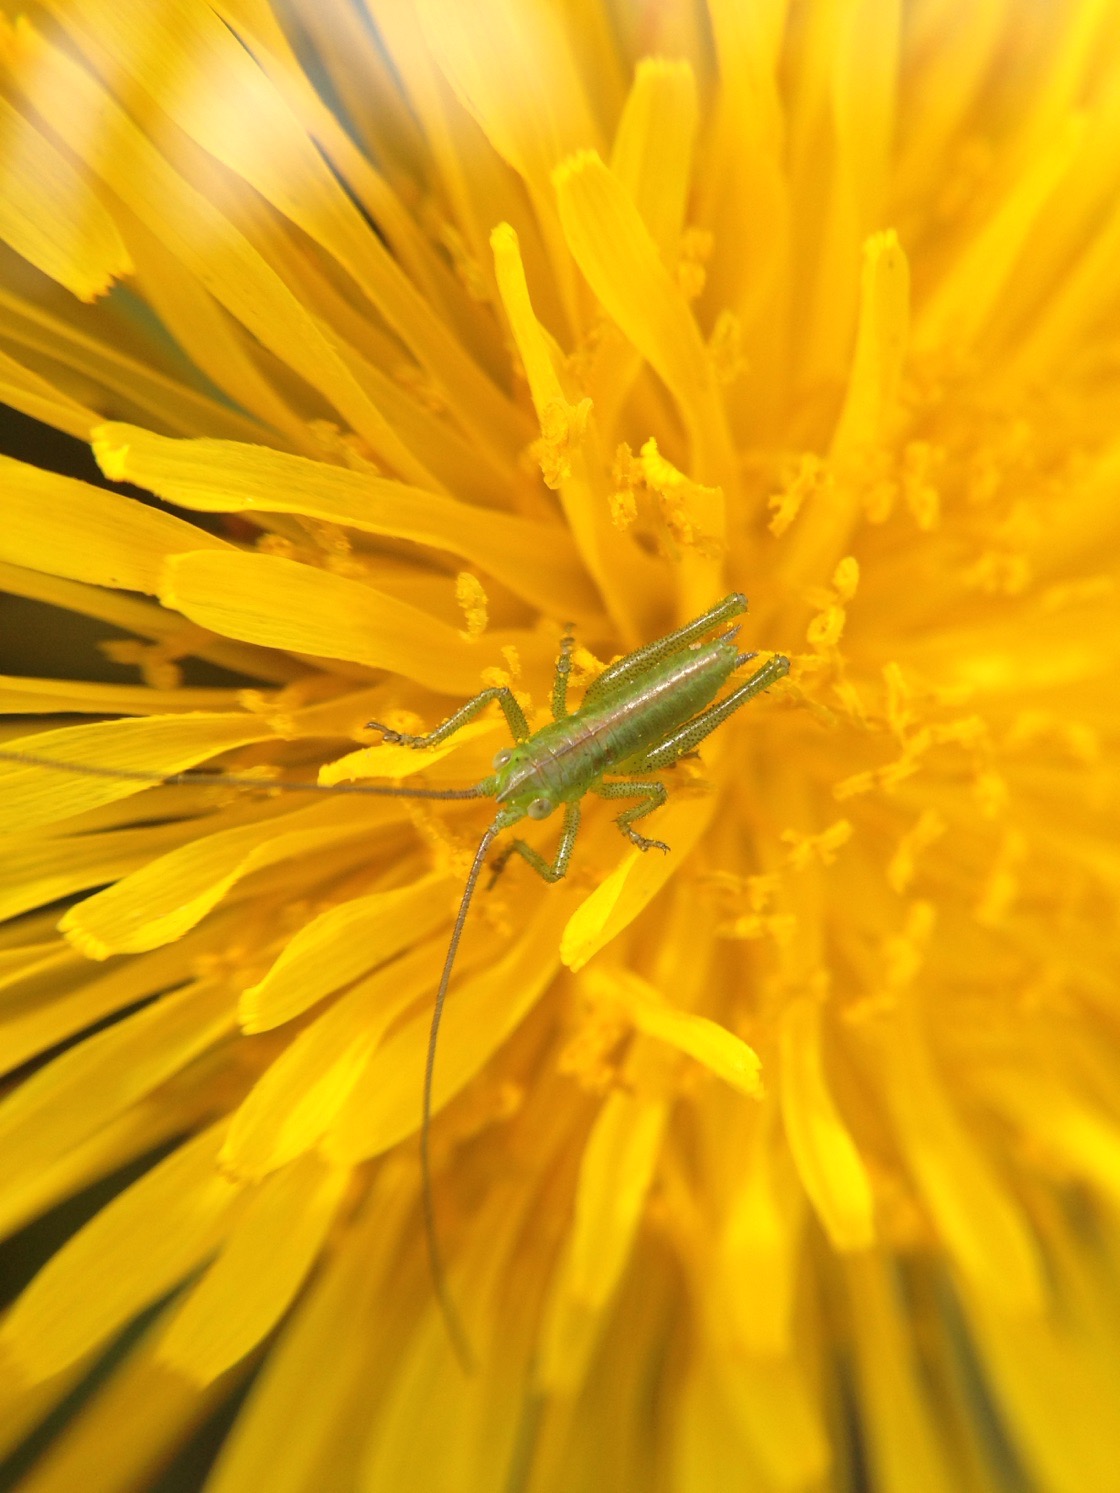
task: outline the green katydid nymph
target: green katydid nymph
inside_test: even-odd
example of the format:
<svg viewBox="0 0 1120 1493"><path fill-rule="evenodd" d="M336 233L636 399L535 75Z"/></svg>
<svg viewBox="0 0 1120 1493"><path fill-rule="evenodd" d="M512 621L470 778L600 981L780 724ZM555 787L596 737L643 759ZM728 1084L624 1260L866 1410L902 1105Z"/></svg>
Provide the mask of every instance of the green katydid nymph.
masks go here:
<svg viewBox="0 0 1120 1493"><path fill-rule="evenodd" d="M492 773L474 786L461 789L429 789L368 784L266 783L255 777L195 771L165 775L69 763L28 752L0 749L0 759L75 773L171 784L199 783L311 792L364 794L423 799L494 799L498 810L478 843L455 917L432 1012L423 1083L420 1122L421 1195L428 1251L436 1293L455 1350L466 1367L472 1362L469 1346L447 1284L434 1208L430 1140L434 1072L442 1012L472 897L495 838L524 819L543 820L562 810L563 820L558 847L551 863L521 838L512 839L493 864L495 877L515 852L549 883L565 877L579 831L582 800L589 794L608 800L631 800L614 821L624 836L640 850L668 852L671 847L641 834L634 825L665 803L668 791L657 775L688 754L744 704L789 672L789 659L775 654L723 699L716 698L735 670L756 656L738 651L735 626L716 632L748 609L745 596L734 592L693 621L612 663L590 683L578 708L569 712L567 694L574 640L570 630L563 638L551 692L552 721L532 734L522 709L509 686L484 689L428 735L406 735L370 721L385 741L422 750L445 741L492 702L500 705L515 742L495 755Z"/></svg>

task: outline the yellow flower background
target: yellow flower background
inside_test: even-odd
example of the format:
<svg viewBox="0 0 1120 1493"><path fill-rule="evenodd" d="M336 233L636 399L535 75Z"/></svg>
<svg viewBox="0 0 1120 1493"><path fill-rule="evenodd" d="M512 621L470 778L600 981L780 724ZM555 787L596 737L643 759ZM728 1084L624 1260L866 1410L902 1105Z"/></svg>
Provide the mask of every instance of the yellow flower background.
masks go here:
<svg viewBox="0 0 1120 1493"><path fill-rule="evenodd" d="M0 400L93 448L102 483L2 458L0 589L80 635L113 633L100 681L32 665L0 680L5 746L88 766L163 775L206 766L260 776L258 792L0 765L0 1056L0 1221L14 1235L71 1198L96 1197L0 1321L0 1444L32 1493L149 1488L209 1422L208 1491L881 1493L1105 1493L1120 1488L1120 815L1117 802L1120 480L1120 3L1080 0L51 0L0 21ZM269 791L276 780L468 786L508 739L497 711L427 754L380 743L368 720L424 731L484 686L509 682L539 726L563 624L576 624L575 696L603 665L739 589L751 597L743 645L791 655L792 674L667 775L671 802L647 824L673 853L641 856L592 805L566 881L548 888L519 862L473 908L439 1048L432 1150L448 1281L479 1362L464 1375L438 1309L421 1230L417 1128L430 1006L462 881L488 806Z"/></svg>

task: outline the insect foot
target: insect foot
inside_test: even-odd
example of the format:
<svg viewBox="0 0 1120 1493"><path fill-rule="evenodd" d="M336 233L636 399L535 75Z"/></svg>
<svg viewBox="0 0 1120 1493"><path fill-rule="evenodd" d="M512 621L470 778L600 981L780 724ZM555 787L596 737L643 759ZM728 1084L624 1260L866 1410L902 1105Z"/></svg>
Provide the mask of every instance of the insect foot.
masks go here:
<svg viewBox="0 0 1120 1493"><path fill-rule="evenodd" d="M396 744L407 745L415 743L421 738L396 731L376 721L368 721L363 729L380 731L384 744Z"/></svg>
<svg viewBox="0 0 1120 1493"><path fill-rule="evenodd" d="M671 848L667 843L645 837L628 827L623 827L627 836L633 844L643 852L653 849L657 849L670 854Z"/></svg>

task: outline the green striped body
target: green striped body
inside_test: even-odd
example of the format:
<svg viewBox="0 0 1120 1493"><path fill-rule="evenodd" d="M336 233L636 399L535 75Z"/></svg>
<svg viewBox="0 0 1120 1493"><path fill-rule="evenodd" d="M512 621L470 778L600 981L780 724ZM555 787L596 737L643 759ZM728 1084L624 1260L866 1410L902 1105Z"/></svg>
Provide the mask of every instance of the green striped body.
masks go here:
<svg viewBox="0 0 1120 1493"><path fill-rule="evenodd" d="M674 652L641 672L639 677L612 682L607 678L592 685L582 706L572 714L549 724L511 750L508 761L495 772L497 803L527 813L530 801L546 800L554 806L580 798L605 774L630 772L638 768L644 755L709 705L734 670L740 656L733 641L722 639Z"/></svg>

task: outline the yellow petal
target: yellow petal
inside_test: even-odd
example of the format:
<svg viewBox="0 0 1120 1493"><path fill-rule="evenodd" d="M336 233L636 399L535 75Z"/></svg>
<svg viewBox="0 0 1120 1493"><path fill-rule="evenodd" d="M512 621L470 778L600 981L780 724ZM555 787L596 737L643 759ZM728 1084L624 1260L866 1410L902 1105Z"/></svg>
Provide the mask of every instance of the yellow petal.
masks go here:
<svg viewBox="0 0 1120 1493"><path fill-rule="evenodd" d="M1120 1127L1107 1113L1077 1095L1071 1086L1030 1071L1025 1062L1020 1069L985 1075L984 1087L1001 1109L1030 1137L1030 1144L1057 1157L1076 1175L1089 1181L1114 1198L1120 1199Z"/></svg>
<svg viewBox="0 0 1120 1493"><path fill-rule="evenodd" d="M802 1355L794 1354L786 1358L755 1360L742 1356L717 1358L716 1369L719 1397L724 1401L737 1430L761 1469L760 1486L782 1489L810 1488L824 1481L832 1456L819 1398Z"/></svg>
<svg viewBox="0 0 1120 1493"><path fill-rule="evenodd" d="M1067 123L1019 176L986 225L967 239L967 246L925 304L915 327L915 345L922 349L970 343L981 333L1020 255L1026 252L1032 228L1074 160L1084 138L1084 119L1073 117Z"/></svg>
<svg viewBox="0 0 1120 1493"><path fill-rule="evenodd" d="M205 954L230 937L230 925L218 922L193 938L143 958L124 960L92 979L87 978L70 991L47 990L41 1003L20 1003L0 1018L0 1049L3 1069L13 1068L100 1021L104 1017L181 983L192 959ZM81 960L77 951L63 944L73 958Z"/></svg>
<svg viewBox="0 0 1120 1493"><path fill-rule="evenodd" d="M183 551L219 551L231 548L221 540L177 518L131 499L0 455L0 478L4 492L4 521L0 529L0 560L35 569L49 569L52 573L90 583L152 594L157 590L161 566L169 555Z"/></svg>
<svg viewBox="0 0 1120 1493"><path fill-rule="evenodd" d="M788 1358L795 1350L794 1333L796 1293L806 1217L804 1195L776 1119L775 1103L751 1111L754 1123L743 1151L745 1164L737 1167L730 1209L716 1247L711 1298L722 1318L729 1351L743 1350L760 1360Z"/></svg>
<svg viewBox="0 0 1120 1493"><path fill-rule="evenodd" d="M289 454L231 442L171 440L131 426L104 424L94 434L94 451L104 471L115 480L135 482L177 505L206 511L294 513L436 547L474 562L538 607L568 615L595 614L596 600L565 530L492 510L483 510L404 484Z"/></svg>
<svg viewBox="0 0 1120 1493"><path fill-rule="evenodd" d="M84 416L86 404L102 412L74 432L84 439L110 408L122 418L148 420L169 431L258 441L264 433L260 424L213 395L200 391L184 379L162 371L154 362L125 352L109 331L100 337L87 325L79 326L47 310L35 300L0 285L0 333L8 344L19 349L19 356L60 383L71 400L78 399ZM69 416L65 407L59 411L62 429L69 428ZM8 36L4 19L0 16L0 46ZM26 386L26 380L15 377L17 388ZM119 208L119 216L127 220L127 211Z"/></svg>
<svg viewBox="0 0 1120 1493"><path fill-rule="evenodd" d="M566 160L553 174L560 217L571 253L606 312L664 380L680 406L694 445L694 474L698 481L735 485L737 469L719 391L707 351L687 302L662 260L633 202L618 180L593 151L582 151ZM721 537L724 530L722 506L714 503L704 516L703 531Z"/></svg>
<svg viewBox="0 0 1120 1493"><path fill-rule="evenodd" d="M83 406L35 372L25 367L0 349L0 401L39 421L83 440L88 440L91 430L99 421L99 415Z"/></svg>
<svg viewBox="0 0 1120 1493"><path fill-rule="evenodd" d="M674 1007L660 991L631 971L624 969L591 969L584 978L596 993L624 1004L639 1031L671 1046L693 1058L740 1092L756 1097L761 1094L760 1059L746 1043L715 1021Z"/></svg>
<svg viewBox="0 0 1120 1493"><path fill-rule="evenodd" d="M363 807L356 813L350 801L336 799L291 812L275 814L276 803L254 810L254 822L195 837L70 909L58 926L87 957L103 960L113 954L142 952L176 940L202 919L242 877L286 859L312 854L396 817L388 806L376 805L371 815Z"/></svg>
<svg viewBox="0 0 1120 1493"><path fill-rule="evenodd" d="M7 592L102 620L145 639L168 643L176 649L181 639L187 642L191 656L208 660L236 673L277 684L290 683L305 676L305 666L295 660L216 637L196 628L185 640L183 619L156 604L135 597L6 563L0 559L0 583Z"/></svg>
<svg viewBox="0 0 1120 1493"><path fill-rule="evenodd" d="M832 1099L823 1067L820 1003L810 996L791 1000L784 1014L781 1033L781 1096L783 1117L792 1152L806 1190L834 1247L843 1251L867 1248L874 1238L873 1201L869 1180L858 1150Z"/></svg>
<svg viewBox="0 0 1120 1493"><path fill-rule="evenodd" d="M539 0L481 0L467 12L451 0L423 0L419 9L425 35L446 75L499 152L537 191L546 186L550 171L563 156L580 147L595 145L598 131L583 89L581 74L558 14Z"/></svg>
<svg viewBox="0 0 1120 1493"><path fill-rule="evenodd" d="M268 1355L248 1401L239 1414L209 1478L209 1493L244 1493L250 1489L267 1489L269 1493L307 1493L307 1489L328 1489L339 1470L341 1436L352 1423L347 1415L356 1386L368 1391L379 1333L353 1330L381 1308L376 1293L386 1288L387 1258L400 1245L401 1203L412 1204L411 1196L398 1186L395 1197L382 1188L313 1284ZM308 1364L315 1365L315 1393L309 1393Z"/></svg>
<svg viewBox="0 0 1120 1493"><path fill-rule="evenodd" d="M9 837L0 866L0 916L7 918L54 901L74 892L115 880L183 839L183 826L165 825L97 834L82 834L72 838L44 839L40 833Z"/></svg>
<svg viewBox="0 0 1120 1493"><path fill-rule="evenodd" d="M132 264L114 222L81 173L4 98L0 103L0 237L41 271L73 292L79 299L89 301L106 292L114 280L131 273Z"/></svg>
<svg viewBox="0 0 1120 1493"><path fill-rule="evenodd" d="M576 318L570 259L558 225L549 187L549 173L568 152L601 144L595 117L584 94L583 77L559 14L540 0L482 0L468 12L451 0L425 0L418 12L425 40L462 103L477 121L500 156L524 178L570 321Z"/></svg>
<svg viewBox="0 0 1120 1493"><path fill-rule="evenodd" d="M139 291L192 362L231 400L263 422L263 426L281 433L281 439L295 449L313 453L316 445L306 422L255 362L244 334L202 282L155 235L133 216L127 226L128 245L136 263L136 278ZM196 421L184 428L200 434L205 427Z"/></svg>
<svg viewBox="0 0 1120 1493"><path fill-rule="evenodd" d="M473 742L499 736L505 723L501 719L469 722L444 742L419 752L410 747L388 743L383 743L348 753L323 766L319 772L318 781L326 786L368 778L386 779L394 782L426 769L452 755Z"/></svg>
<svg viewBox="0 0 1120 1493"><path fill-rule="evenodd" d="M316 1145L347 1098L389 1025L425 990L430 990L443 950L442 944L425 943L363 980L297 1036L265 1072L233 1115L222 1155L222 1166L247 1178L259 1178Z"/></svg>
<svg viewBox="0 0 1120 1493"><path fill-rule="evenodd" d="M1120 1432L1114 1410L1117 1375L1117 1345L1120 1327L1108 1259L1073 1219L1061 1219L1058 1208L1047 1204L1047 1274L1054 1284L1055 1309L1037 1314L1008 1314L1000 1301L983 1290L966 1292L962 1303L970 1337L986 1370L986 1379L1003 1420L1037 1478L1037 1485L1061 1493L1078 1493L1091 1488L1113 1493L1120 1487ZM1111 1253L1116 1238L1113 1226L1102 1242Z"/></svg>
<svg viewBox="0 0 1120 1493"><path fill-rule="evenodd" d="M692 176L693 150L698 123L698 104L695 78L690 64L682 60L657 57L640 59L615 136L610 159L611 169L630 195L667 267L675 265Z"/></svg>
<svg viewBox="0 0 1120 1493"><path fill-rule="evenodd" d="M0 1343L27 1376L38 1380L60 1371L111 1335L147 1305L161 1297L215 1250L230 1225L240 1189L217 1170L215 1162L224 1127L219 1124L188 1142L106 1206L53 1256L17 1301L0 1331Z"/></svg>
<svg viewBox="0 0 1120 1493"><path fill-rule="evenodd" d="M534 1005L556 972L558 933L572 897L566 890L553 886L512 950L478 973L453 986L447 1002L435 1075L432 1110L438 1112L481 1068ZM385 1151L419 1128L422 1079L430 1025L430 1012L423 1012L390 1038L374 1056L324 1140L324 1152L340 1164L348 1164ZM433 994L440 972L433 969Z"/></svg>
<svg viewBox="0 0 1120 1493"><path fill-rule="evenodd" d="M123 1363L116 1354L92 1396L83 1403L81 1414L66 1421L23 1480L24 1493L71 1493L78 1486L90 1493L112 1493L112 1489L149 1487L161 1474L190 1426L206 1419L229 1395L233 1387L228 1380L201 1391L178 1374L154 1361L152 1339L160 1319L131 1350L123 1344Z"/></svg>
<svg viewBox="0 0 1120 1493"><path fill-rule="evenodd" d="M0 713L48 714L52 713L148 715L177 711L228 711L238 705L238 691L225 689L159 689L146 685L125 685L7 675L0 675Z"/></svg>
<svg viewBox="0 0 1120 1493"><path fill-rule="evenodd" d="M636 642L634 595L645 598L657 587L655 564L610 522L605 484L597 462L585 451L587 436L587 408L565 375L562 353L535 310L529 291L518 236L508 223L500 223L491 233L490 240L498 289L516 347L525 370L546 453L541 459L549 481L557 484L566 517L585 564L607 602L611 615L628 641Z"/></svg>
<svg viewBox="0 0 1120 1493"><path fill-rule="evenodd" d="M6 1174L12 1176L44 1166L162 1083L236 1027L235 996L226 981L200 982L162 998L71 1048L34 1073L0 1103L0 1145Z"/></svg>
<svg viewBox="0 0 1120 1493"><path fill-rule="evenodd" d="M911 1015L907 1014L893 1025L888 1071L889 1089L901 1143L923 1197L947 1249L965 1278L1006 1314L1024 1317L1041 1313L1046 1294L1041 1257L1032 1229L1021 1209L951 1105Z"/></svg>
<svg viewBox="0 0 1120 1493"><path fill-rule="evenodd" d="M257 644L327 658L347 659L395 671L445 693L476 693L481 669L503 663L494 636L470 645L456 629L363 583L279 557L231 552L220 555L201 551L173 558L164 571L162 601L214 631Z"/></svg>
<svg viewBox="0 0 1120 1493"><path fill-rule="evenodd" d="M55 822L86 810L150 789L150 782L66 773L65 764L147 774L172 775L233 747L271 738L274 734L261 719L246 715L191 713L75 726L5 741L3 750L23 751L61 765L50 767L0 760L0 830L13 832Z"/></svg>
<svg viewBox="0 0 1120 1493"><path fill-rule="evenodd" d="M239 1009L242 1029L248 1032L264 1031L291 1019L323 997L425 936L449 918L453 894L445 874L438 873L423 877L409 885L350 900L321 914L294 936L264 978L243 992Z"/></svg>
<svg viewBox="0 0 1120 1493"><path fill-rule="evenodd" d="M267 262L201 192L179 175L88 72L46 41L26 22L18 21L11 39L22 91L64 141L183 262L220 303L270 350L325 395L396 471L425 487L433 484L421 460L408 451L350 373L313 316L308 313Z"/></svg>
<svg viewBox="0 0 1120 1493"><path fill-rule="evenodd" d="M667 1113L666 1102L615 1092L604 1103L584 1149L576 1193L574 1217L563 1260L554 1279L541 1330L539 1381L545 1391L564 1391L580 1383L593 1347L603 1310L617 1286L633 1246L660 1151Z"/></svg>
<svg viewBox="0 0 1120 1493"><path fill-rule="evenodd" d="M672 800L656 819L658 838L664 835L671 852L628 850L612 872L575 912L564 931L560 956L569 968L577 972L640 914L662 888L707 829L715 806L714 798L704 800L688 799Z"/></svg>
<svg viewBox="0 0 1120 1493"><path fill-rule="evenodd" d="M885 1493L953 1493L960 1485L955 1467L947 1459L942 1429L935 1418L935 1403L928 1390L918 1337L887 1258L871 1252L845 1262L860 1392L867 1406L864 1418L875 1475Z"/></svg>
<svg viewBox="0 0 1120 1493"><path fill-rule="evenodd" d="M249 1200L217 1258L174 1315L157 1349L158 1357L200 1385L211 1382L251 1350L270 1332L290 1305L316 1259L340 1203L350 1173L332 1169L308 1155L270 1176Z"/></svg>
<svg viewBox="0 0 1120 1493"><path fill-rule="evenodd" d="M816 271L794 316L804 384L810 388L838 375L847 357L855 314L860 246L869 233L883 226L894 120L899 98L900 37L903 7L900 0L852 0L851 4L816 7L807 19L803 43L812 59L793 131L792 152L795 162L790 196L807 218L803 231L814 235L813 262Z"/></svg>
<svg viewBox="0 0 1120 1493"><path fill-rule="evenodd" d="M873 234L863 245L860 315L855 349L844 406L833 434L830 453L834 460L843 458L848 452L882 438L895 411L898 388L907 351L910 308L908 261L894 231Z"/></svg>
<svg viewBox="0 0 1120 1493"><path fill-rule="evenodd" d="M190 1L172 18L141 0L126 0L106 6L101 0L73 0L97 40L106 46L119 70L136 78L188 135L241 176L345 267L486 447L513 456L521 442L517 412L475 364L434 307L417 290L363 218L272 81L233 32L209 6Z"/></svg>
<svg viewBox="0 0 1120 1493"><path fill-rule="evenodd" d="M212 1091L182 1074L130 1108L50 1164L28 1173L6 1177L4 1193L0 1195L0 1227L7 1236L49 1211L55 1205L82 1192L92 1184L210 1122L213 1116Z"/></svg>

